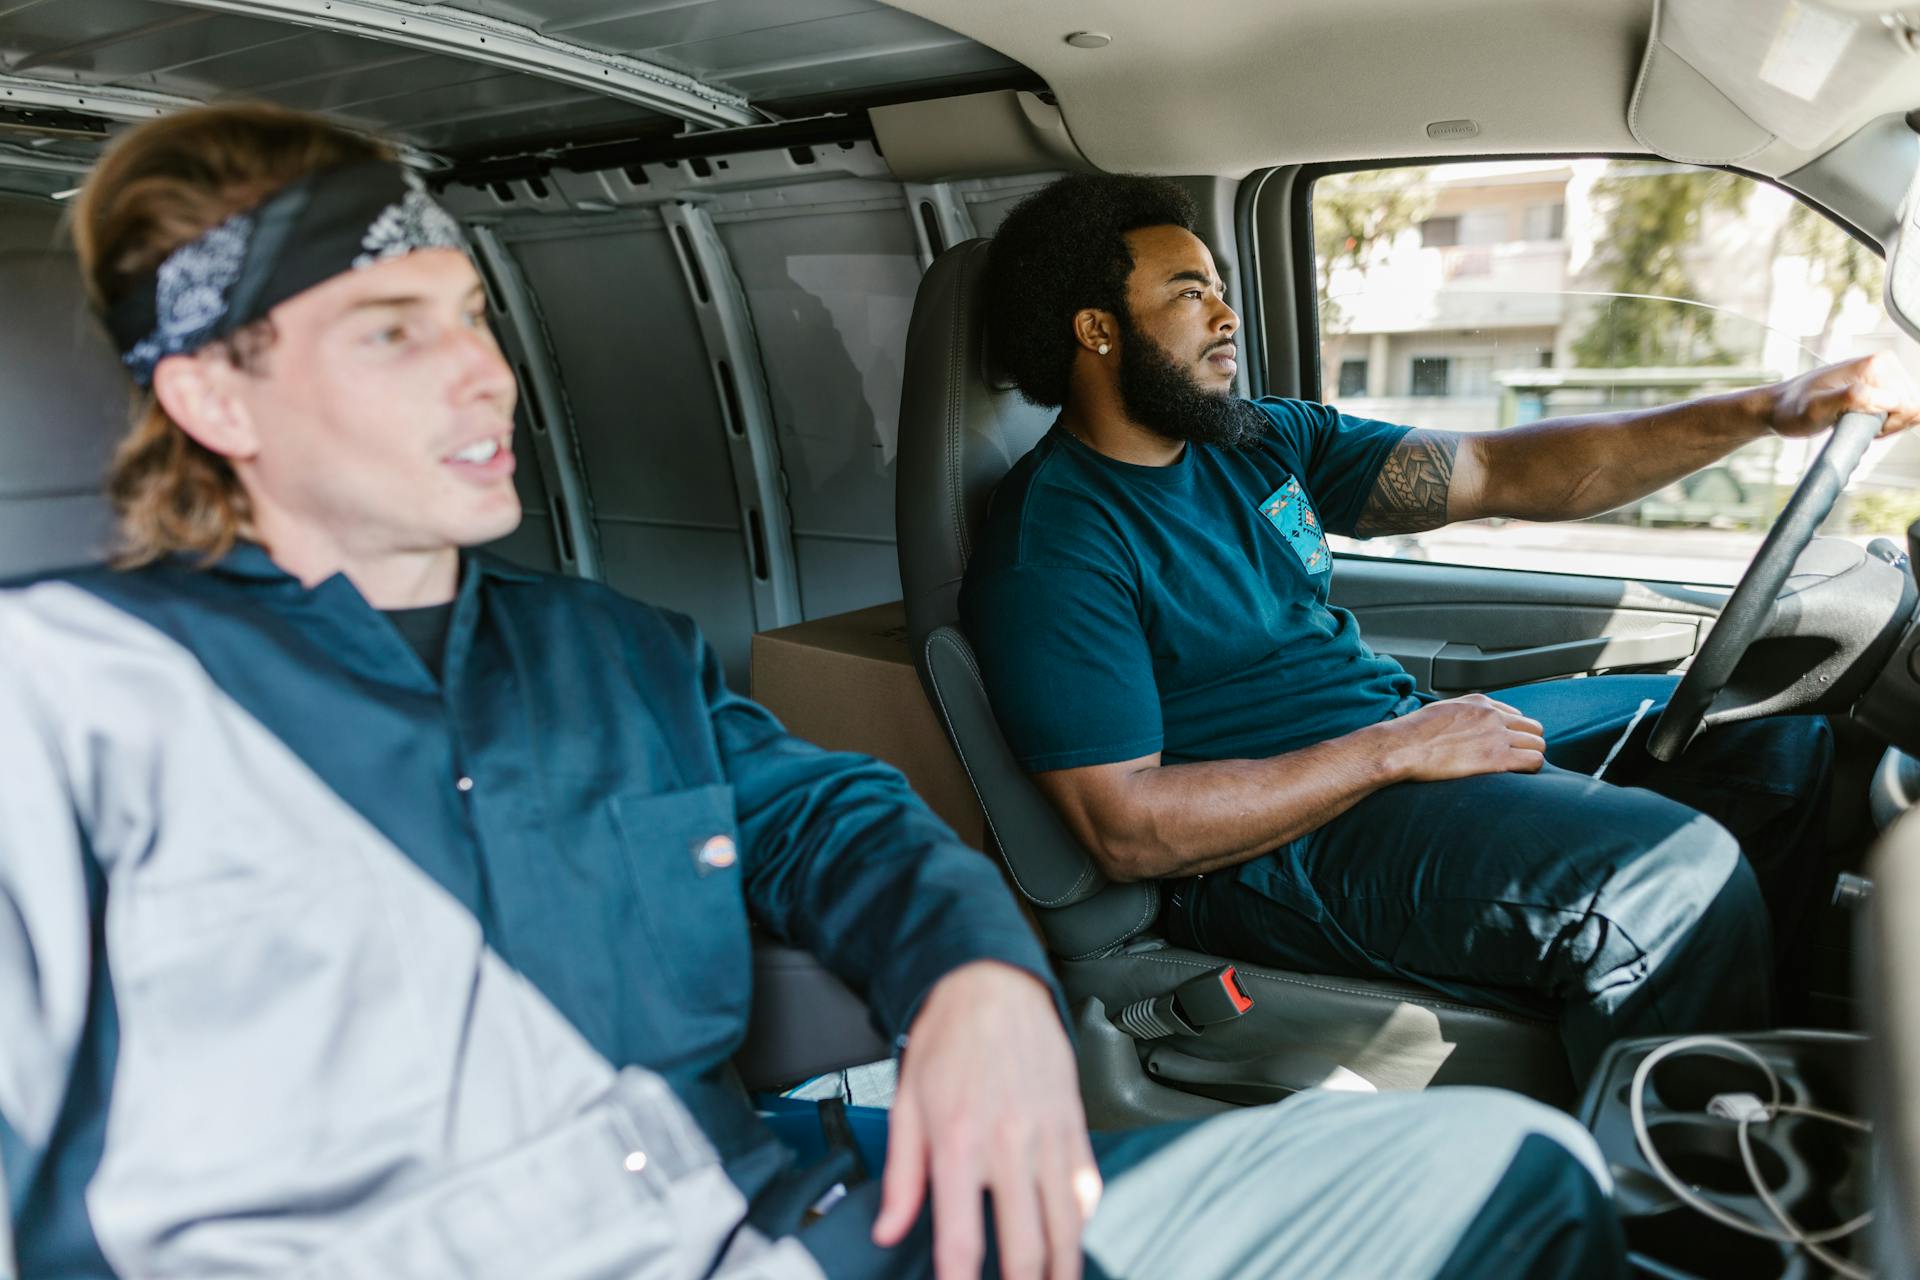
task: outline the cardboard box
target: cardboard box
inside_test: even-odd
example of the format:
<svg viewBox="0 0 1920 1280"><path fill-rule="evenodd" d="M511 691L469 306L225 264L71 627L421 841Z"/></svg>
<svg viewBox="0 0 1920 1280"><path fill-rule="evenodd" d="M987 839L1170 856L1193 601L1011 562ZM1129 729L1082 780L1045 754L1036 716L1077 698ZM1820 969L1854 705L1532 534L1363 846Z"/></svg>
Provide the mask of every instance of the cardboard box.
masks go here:
<svg viewBox="0 0 1920 1280"><path fill-rule="evenodd" d="M910 654L903 604L898 601L753 635L751 647L750 695L774 713L793 734L825 747L868 754L901 769L919 796L969 844L982 849L986 837L984 818L969 781L925 695Z"/></svg>

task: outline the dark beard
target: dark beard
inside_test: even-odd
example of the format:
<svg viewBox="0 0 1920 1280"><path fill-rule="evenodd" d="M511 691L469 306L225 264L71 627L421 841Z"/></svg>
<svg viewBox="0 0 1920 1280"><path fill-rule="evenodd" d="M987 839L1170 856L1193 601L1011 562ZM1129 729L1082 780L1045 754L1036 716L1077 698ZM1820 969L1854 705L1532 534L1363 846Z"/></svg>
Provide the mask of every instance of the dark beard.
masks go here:
<svg viewBox="0 0 1920 1280"><path fill-rule="evenodd" d="M1266 433L1269 423L1264 413L1232 392L1214 393L1202 389L1162 346L1120 317L1121 341L1118 384L1123 406L1131 420L1167 439L1238 449L1248 449Z"/></svg>

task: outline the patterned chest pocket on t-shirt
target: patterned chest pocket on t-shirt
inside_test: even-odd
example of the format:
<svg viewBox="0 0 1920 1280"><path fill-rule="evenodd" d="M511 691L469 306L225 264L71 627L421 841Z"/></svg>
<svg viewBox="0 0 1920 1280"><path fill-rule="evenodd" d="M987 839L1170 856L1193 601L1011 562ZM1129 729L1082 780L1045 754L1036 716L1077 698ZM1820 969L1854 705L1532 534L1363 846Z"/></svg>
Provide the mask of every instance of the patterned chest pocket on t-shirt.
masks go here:
<svg viewBox="0 0 1920 1280"><path fill-rule="evenodd" d="M1331 555L1317 514L1297 480L1291 478L1260 503L1260 511L1298 557L1309 574L1317 575L1331 571Z"/></svg>

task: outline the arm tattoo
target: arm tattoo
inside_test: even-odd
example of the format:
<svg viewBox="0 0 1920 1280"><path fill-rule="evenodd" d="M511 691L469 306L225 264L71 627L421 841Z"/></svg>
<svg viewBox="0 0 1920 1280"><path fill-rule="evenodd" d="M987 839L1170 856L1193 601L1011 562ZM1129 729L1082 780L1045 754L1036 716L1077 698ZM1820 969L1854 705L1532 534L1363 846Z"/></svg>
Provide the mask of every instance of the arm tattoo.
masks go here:
<svg viewBox="0 0 1920 1280"><path fill-rule="evenodd" d="M1355 528L1358 536L1419 532L1447 524L1448 496L1460 442L1458 433L1415 429L1406 435L1387 456Z"/></svg>

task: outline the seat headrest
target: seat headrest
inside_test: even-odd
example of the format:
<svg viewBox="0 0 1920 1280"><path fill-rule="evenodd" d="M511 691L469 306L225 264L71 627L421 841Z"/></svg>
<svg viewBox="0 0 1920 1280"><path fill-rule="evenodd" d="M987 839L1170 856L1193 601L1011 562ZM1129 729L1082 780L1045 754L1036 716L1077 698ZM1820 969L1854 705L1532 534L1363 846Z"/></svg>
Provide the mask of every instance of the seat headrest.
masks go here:
<svg viewBox="0 0 1920 1280"><path fill-rule="evenodd" d="M900 421L896 501L899 558L909 631L916 649L935 628L957 622L958 588L994 486L1050 426L1055 413L1026 403L1006 378L990 368L985 332L983 284L990 241L978 238L952 247L933 262L918 289L907 336Z"/></svg>
<svg viewBox="0 0 1920 1280"><path fill-rule="evenodd" d="M106 554L113 520L102 486L112 450L128 429L129 381L86 302L76 259L62 253L0 252L0 429L0 578L95 562Z"/></svg>

